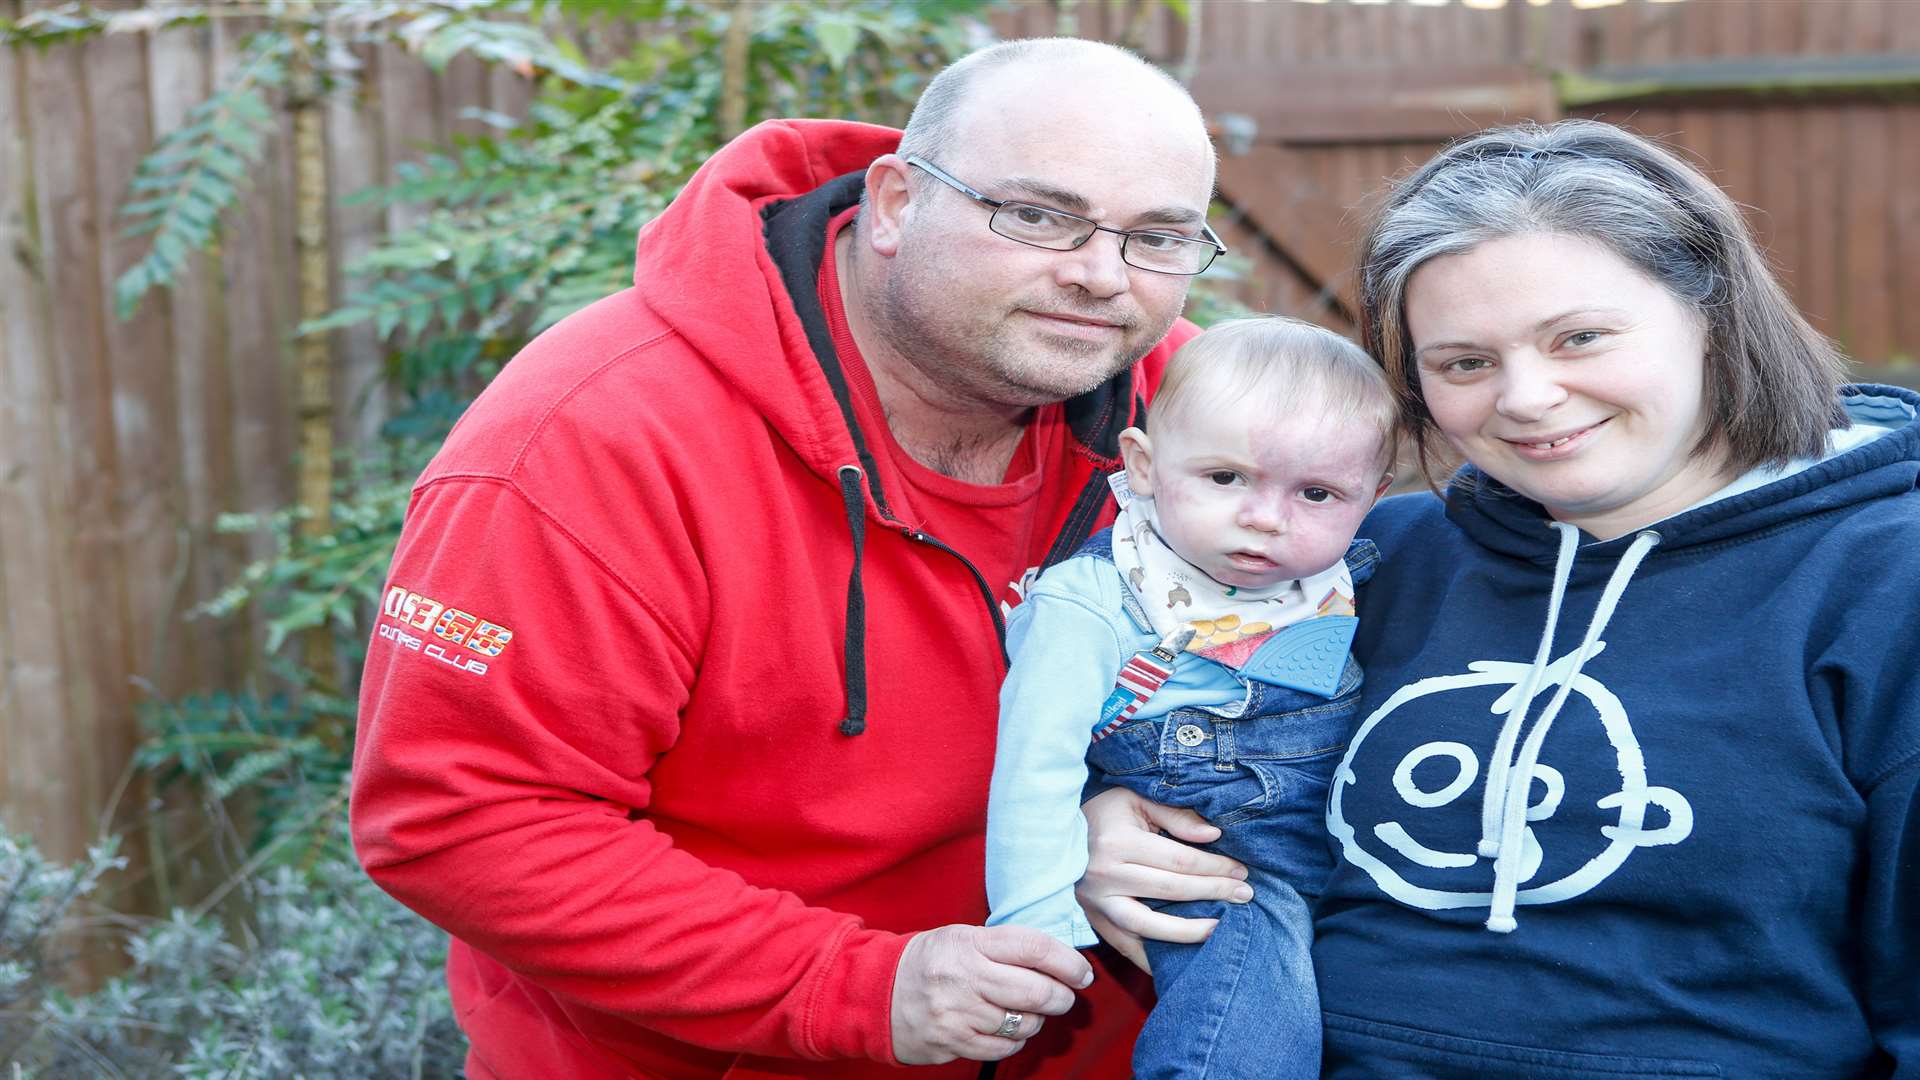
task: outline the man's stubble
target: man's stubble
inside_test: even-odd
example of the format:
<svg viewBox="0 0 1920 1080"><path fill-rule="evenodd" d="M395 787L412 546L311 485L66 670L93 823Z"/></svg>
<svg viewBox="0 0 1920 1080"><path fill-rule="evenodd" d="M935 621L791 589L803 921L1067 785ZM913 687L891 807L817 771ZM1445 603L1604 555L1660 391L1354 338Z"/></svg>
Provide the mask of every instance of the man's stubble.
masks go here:
<svg viewBox="0 0 1920 1080"><path fill-rule="evenodd" d="M1093 389L1143 358L1165 335L1181 310L1177 305L1156 325L1147 325L1148 314L1132 300L1096 300L1071 289L1004 300L992 311L983 311L981 301L955 295L950 283L963 279L956 268L901 251L882 286L878 329L888 348L948 394L994 406L1034 407L1068 399ZM1124 327L1115 344L1107 345L1030 329L1027 310L1112 321Z"/></svg>

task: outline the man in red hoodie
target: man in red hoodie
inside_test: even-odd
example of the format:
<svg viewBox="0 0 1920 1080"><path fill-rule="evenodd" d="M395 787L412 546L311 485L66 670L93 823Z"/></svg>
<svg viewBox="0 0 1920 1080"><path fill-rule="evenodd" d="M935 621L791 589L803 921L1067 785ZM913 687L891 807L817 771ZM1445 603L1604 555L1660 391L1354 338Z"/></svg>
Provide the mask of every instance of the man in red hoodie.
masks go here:
<svg viewBox="0 0 1920 1080"><path fill-rule="evenodd" d="M1124 52L1086 41L996 45L952 66L930 85L905 133L845 122L782 121L759 125L715 155L639 238L635 286L574 315L529 345L475 402L416 486L367 663L353 786L353 837L366 870L387 890L452 933L449 980L475 1077L867 1077L909 1063L958 1079L1034 1040L1001 1076L1121 1076L1143 1006L1120 976L1096 979L1082 956L1029 930L981 927L984 811L996 726L1003 612L1034 574L1112 518L1105 480L1170 351L1193 331L1176 321L1190 280L1220 249L1204 223L1214 166L1200 114L1180 86Z"/></svg>

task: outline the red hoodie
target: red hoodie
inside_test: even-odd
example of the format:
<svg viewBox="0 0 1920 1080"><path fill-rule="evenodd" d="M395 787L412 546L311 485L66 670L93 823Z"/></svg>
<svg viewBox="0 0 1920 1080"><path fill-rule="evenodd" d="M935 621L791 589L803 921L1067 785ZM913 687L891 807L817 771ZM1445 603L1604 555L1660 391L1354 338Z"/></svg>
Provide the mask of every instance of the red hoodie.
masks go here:
<svg viewBox="0 0 1920 1080"><path fill-rule="evenodd" d="M859 195L859 171L896 145L897 131L846 122L794 121L760 125L714 156L639 240L635 286L582 311L532 342L475 402L416 486L368 659L354 772L353 837L376 882L454 935L448 977L477 1077L856 1077L891 1073L890 1001L895 966L911 931L984 920L983 831L1001 677L1000 601L1019 599L1009 577L1062 555L1113 516L1103 478L1183 327L1137 367L1081 398L1039 411L1025 445L1034 527L1010 542L1025 549L958 554L931 537L914 499L928 484L892 442L836 304L819 300L829 223ZM1103 970L1073 1016L1055 1019L1000 1076L1121 1076L1142 1011L1138 981ZM960 1062L919 1075L971 1079L979 1066Z"/></svg>

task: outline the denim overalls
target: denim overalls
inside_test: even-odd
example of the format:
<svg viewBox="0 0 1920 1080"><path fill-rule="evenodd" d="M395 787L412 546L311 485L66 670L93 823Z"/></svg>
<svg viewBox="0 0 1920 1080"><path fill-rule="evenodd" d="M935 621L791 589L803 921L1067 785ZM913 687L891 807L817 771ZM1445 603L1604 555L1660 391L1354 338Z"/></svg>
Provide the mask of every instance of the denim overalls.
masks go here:
<svg viewBox="0 0 1920 1080"><path fill-rule="evenodd" d="M1250 680L1247 699L1213 707L1186 708L1129 723L1091 745L1087 757L1095 784L1126 787L1158 803L1192 809L1222 830L1221 838L1206 847L1245 863L1255 898L1247 904L1211 901L1158 904L1168 914L1220 919L1212 935L1199 945L1146 941L1159 1000L1137 1042L1133 1062L1136 1080L1319 1077L1321 1044L1319 1002L1311 962L1310 900L1318 894L1333 865L1324 814L1332 775L1355 723L1362 670L1350 655L1331 698ZM1356 586L1371 576L1379 552L1370 541L1356 540L1345 556ZM1157 636L1129 590L1127 614L1149 648ZM1076 553L1111 559L1111 533L1101 533ZM1179 663L1211 663L1189 653Z"/></svg>

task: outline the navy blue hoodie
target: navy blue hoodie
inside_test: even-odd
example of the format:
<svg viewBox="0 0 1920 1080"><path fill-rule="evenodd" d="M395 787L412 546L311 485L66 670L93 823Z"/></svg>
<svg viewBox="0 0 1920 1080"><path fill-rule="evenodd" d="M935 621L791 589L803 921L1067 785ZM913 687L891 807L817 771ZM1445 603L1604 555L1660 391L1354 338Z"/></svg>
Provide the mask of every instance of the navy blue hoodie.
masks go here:
<svg viewBox="0 0 1920 1080"><path fill-rule="evenodd" d="M1383 549L1354 646L1367 671L1361 722L1334 784L1327 817L1341 859L1318 912L1315 954L1326 1017L1328 1078L1641 1077L1920 1078L1920 511L1920 395L1887 387L1853 387L1845 400L1855 420L1896 430L1791 475L1603 543L1551 524L1541 507L1485 479L1442 500L1426 494L1385 500L1362 529ZM1556 567L1567 575L1562 600L1554 604Z"/></svg>

